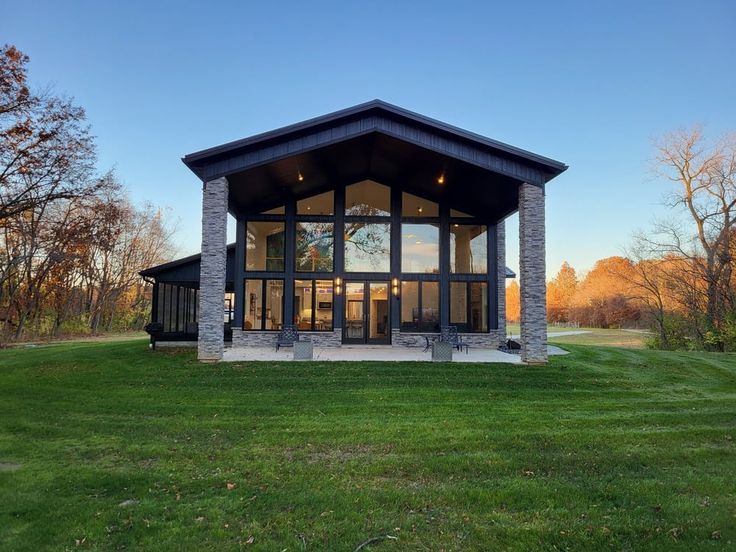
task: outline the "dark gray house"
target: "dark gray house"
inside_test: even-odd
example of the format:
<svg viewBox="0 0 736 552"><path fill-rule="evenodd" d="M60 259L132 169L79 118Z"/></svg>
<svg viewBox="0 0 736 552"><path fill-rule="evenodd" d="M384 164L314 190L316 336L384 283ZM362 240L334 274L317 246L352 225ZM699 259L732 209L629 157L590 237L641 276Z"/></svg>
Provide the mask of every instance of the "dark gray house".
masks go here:
<svg viewBox="0 0 736 552"><path fill-rule="evenodd" d="M231 339L234 347L272 344L283 325L292 324L319 346L339 346L345 343L403 344L447 325L456 326L467 343L495 349L505 337L505 218L518 210L520 217L521 357L528 362L546 362L545 247L544 190L547 182L568 168L562 163L445 124L377 100L297 124L185 156L183 162L203 181L202 254L143 271L142 275L155 281L153 319L159 326L159 339L197 339L200 360L221 360L225 339ZM237 220L236 244L226 245L227 213Z"/></svg>

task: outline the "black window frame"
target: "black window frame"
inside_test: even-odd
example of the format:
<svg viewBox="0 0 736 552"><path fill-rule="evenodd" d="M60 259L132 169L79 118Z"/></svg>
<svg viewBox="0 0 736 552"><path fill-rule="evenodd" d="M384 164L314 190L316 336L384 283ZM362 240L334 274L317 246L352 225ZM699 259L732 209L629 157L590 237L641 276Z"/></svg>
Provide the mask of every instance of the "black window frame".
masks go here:
<svg viewBox="0 0 736 552"><path fill-rule="evenodd" d="M300 278L296 277L293 281L292 289L294 301L296 300L296 286L298 281L310 282L312 290L311 313L310 330L301 330L299 331L320 332L333 332L335 325L335 299L334 280L326 278ZM331 305L331 321L330 328L316 329L316 306L317 302L316 281L329 282L333 285ZM295 314L296 316L296 308L294 308Z"/></svg>
<svg viewBox="0 0 736 552"><path fill-rule="evenodd" d="M470 333L483 334L490 333L491 329L491 299L489 294L491 288L487 280L462 280L452 279L449 285L449 307L448 318L450 326L457 326L460 333ZM486 329L476 330L472 329L471 320L472 322L471 294L470 289L473 284L482 286L486 285L486 303L485 307L486 315ZM455 284L463 284L465 291L465 322L457 322L453 321L452 296L452 290ZM464 324L464 329L461 328Z"/></svg>
<svg viewBox="0 0 736 552"><path fill-rule="evenodd" d="M243 269L245 274L264 273L273 273L282 274L286 272L287 262L287 237L288 227L285 215L258 215L244 219L245 229L245 242L243 250ZM268 257L265 255L265 264L264 268L248 268L248 225L252 223L281 223L283 228L283 255L281 260L282 268L275 270L268 267ZM264 246L268 247L267 242Z"/></svg>
<svg viewBox="0 0 736 552"><path fill-rule="evenodd" d="M282 285L281 309L282 317L281 325L284 326L285 322L285 308L286 282L285 278L262 277L250 278L245 277L242 285L244 305L242 320L242 327L245 328L247 313L247 285L248 281L261 281L261 324L261 328L251 328L244 331L251 331L274 332L281 331L277 328L269 329L265 329L266 321L266 317L262 314L266 312L266 302L267 298L266 294L267 284L268 281L280 281Z"/></svg>
<svg viewBox="0 0 736 552"><path fill-rule="evenodd" d="M402 318L402 313L400 308L399 319L399 327L401 332L426 334L439 333L441 326L441 313L442 309L441 292L441 282L436 279L418 279L404 278L400 280L401 290L400 300L404 301L404 293L403 284L408 283L418 283L417 294L417 299L418 319L417 324L411 323L405 323ZM435 284L437 287L437 323L434 329L428 329L424 327L423 315L424 313L423 298L424 284Z"/></svg>

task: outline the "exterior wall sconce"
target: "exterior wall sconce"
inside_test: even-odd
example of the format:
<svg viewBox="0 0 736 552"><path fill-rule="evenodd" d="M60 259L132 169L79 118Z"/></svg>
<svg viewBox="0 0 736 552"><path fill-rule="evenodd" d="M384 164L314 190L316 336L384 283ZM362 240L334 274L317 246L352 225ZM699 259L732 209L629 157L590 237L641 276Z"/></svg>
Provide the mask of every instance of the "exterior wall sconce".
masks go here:
<svg viewBox="0 0 736 552"><path fill-rule="evenodd" d="M392 281L392 293L397 299L399 296L399 279L397 278L393 278Z"/></svg>
<svg viewBox="0 0 736 552"><path fill-rule="evenodd" d="M334 281L335 287L335 294L337 295L341 295L342 293L342 280L340 277L336 277Z"/></svg>

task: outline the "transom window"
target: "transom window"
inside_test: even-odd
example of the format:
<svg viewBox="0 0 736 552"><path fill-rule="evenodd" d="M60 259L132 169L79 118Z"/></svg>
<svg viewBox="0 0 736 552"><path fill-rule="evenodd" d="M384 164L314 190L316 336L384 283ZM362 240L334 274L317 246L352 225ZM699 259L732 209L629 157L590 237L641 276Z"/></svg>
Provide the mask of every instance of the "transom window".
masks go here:
<svg viewBox="0 0 736 552"><path fill-rule="evenodd" d="M334 215L334 191L329 191L324 193L302 199L297 201L297 215L316 215L329 216Z"/></svg>
<svg viewBox="0 0 736 552"><path fill-rule="evenodd" d="M247 222L246 257L246 270L253 271L269 271L280 272L284 271L284 222L258 221Z"/></svg>
<svg viewBox="0 0 736 552"><path fill-rule="evenodd" d="M420 224L402 223L401 236L402 240L401 261L401 269L403 273L439 273L439 224Z"/></svg>
<svg viewBox="0 0 736 552"><path fill-rule="evenodd" d="M345 192L345 214L348 216L390 216L391 191L389 187L370 180L367 180L347 186Z"/></svg>
<svg viewBox="0 0 736 552"><path fill-rule="evenodd" d="M294 302L295 324L298 330L313 331L331 331L333 327L333 282L329 280L294 280Z"/></svg>
<svg viewBox="0 0 736 552"><path fill-rule="evenodd" d="M267 279L245 279L244 330L268 330L272 331L281 330L283 323L283 302L284 281Z"/></svg>
<svg viewBox="0 0 736 552"><path fill-rule="evenodd" d="M404 192L402 194L402 217L439 217L439 205L436 203L414 195Z"/></svg>
<svg viewBox="0 0 736 552"><path fill-rule="evenodd" d="M483 225L451 224L450 229L450 272L464 274L487 274L488 256L487 227Z"/></svg>
<svg viewBox="0 0 736 552"><path fill-rule="evenodd" d="M472 218L472 215L466 213L458 210L452 209L450 211L450 217L453 218Z"/></svg>

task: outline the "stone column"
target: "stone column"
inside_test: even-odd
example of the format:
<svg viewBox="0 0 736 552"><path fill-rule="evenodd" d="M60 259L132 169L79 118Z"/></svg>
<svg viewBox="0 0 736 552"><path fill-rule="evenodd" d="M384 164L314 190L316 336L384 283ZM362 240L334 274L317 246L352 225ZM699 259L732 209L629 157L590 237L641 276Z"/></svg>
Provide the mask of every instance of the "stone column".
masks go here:
<svg viewBox="0 0 736 552"><path fill-rule="evenodd" d="M546 306L545 243L545 207L544 188L524 183L519 187L519 213L521 320L521 336L522 360L531 363L547 363Z"/></svg>
<svg viewBox="0 0 736 552"><path fill-rule="evenodd" d="M497 292L498 330L499 344L504 343L507 335L506 330L506 252L505 229L505 221L501 220L496 225L496 239L497 249L496 253L497 259Z"/></svg>
<svg viewBox="0 0 736 552"><path fill-rule="evenodd" d="M226 266L227 256L226 245L228 202L228 181L223 177L205 183L203 189L202 216L202 235L200 281L200 293L198 335L198 359L202 361L218 361L222 359L224 348L224 298L226 278Z"/></svg>

